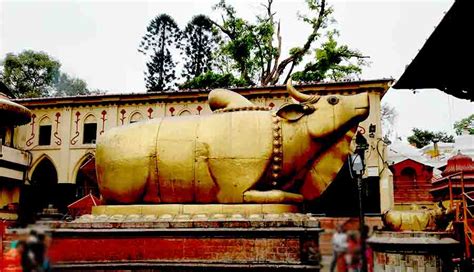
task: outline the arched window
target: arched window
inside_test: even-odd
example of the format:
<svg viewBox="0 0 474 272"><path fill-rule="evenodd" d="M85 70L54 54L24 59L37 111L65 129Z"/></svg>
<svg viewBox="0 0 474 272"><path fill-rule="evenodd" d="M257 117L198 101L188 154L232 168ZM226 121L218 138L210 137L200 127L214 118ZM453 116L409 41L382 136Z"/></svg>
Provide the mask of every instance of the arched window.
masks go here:
<svg viewBox="0 0 474 272"><path fill-rule="evenodd" d="M82 159L78 171L77 169L76 182L77 190L76 197L79 198L84 196L90 193L98 197L99 197L99 192L96 175L95 168L95 158L92 154L88 154Z"/></svg>
<svg viewBox="0 0 474 272"><path fill-rule="evenodd" d="M58 174L54 165L49 158L45 156L36 166L33 173L31 177L30 183L35 190L32 191L37 195L36 200L31 202L32 208L38 212L45 208L50 204L55 204L56 194L56 186L58 183Z"/></svg>
<svg viewBox="0 0 474 272"><path fill-rule="evenodd" d="M94 115L90 114L84 119L83 134L83 144L95 144L95 143L97 136L97 121Z"/></svg>
<svg viewBox="0 0 474 272"><path fill-rule="evenodd" d="M58 189L58 174L55 166L49 157L44 154L35 165L36 165L33 169L29 183L24 184L21 189L19 215L18 222L22 225L33 223L38 213L42 212L42 210L52 204L56 208L60 209L60 212L65 212L66 208L61 205L61 199L64 195L63 192Z"/></svg>
<svg viewBox="0 0 474 272"><path fill-rule="evenodd" d="M402 180L407 181L409 181L416 182L416 178L417 174L415 170L411 167L404 167L401 172L401 176Z"/></svg>
<svg viewBox="0 0 474 272"><path fill-rule="evenodd" d="M191 115L191 112L188 110L184 110L180 112L179 116L182 116Z"/></svg>
<svg viewBox="0 0 474 272"><path fill-rule="evenodd" d="M143 117L141 113L140 112L136 112L132 114L130 118L130 122L131 124L134 123L138 122L144 119L143 118Z"/></svg>
<svg viewBox="0 0 474 272"><path fill-rule="evenodd" d="M51 143L51 139L52 129L51 120L47 117L45 117L41 119L39 123L39 140L38 145L44 146L52 144Z"/></svg>
<svg viewBox="0 0 474 272"><path fill-rule="evenodd" d="M41 160L34 169L34 171L31 177L30 183L33 185L41 185L48 186L52 185L57 184L57 174L56 169L54 165L49 158L45 156L45 157L41 159Z"/></svg>

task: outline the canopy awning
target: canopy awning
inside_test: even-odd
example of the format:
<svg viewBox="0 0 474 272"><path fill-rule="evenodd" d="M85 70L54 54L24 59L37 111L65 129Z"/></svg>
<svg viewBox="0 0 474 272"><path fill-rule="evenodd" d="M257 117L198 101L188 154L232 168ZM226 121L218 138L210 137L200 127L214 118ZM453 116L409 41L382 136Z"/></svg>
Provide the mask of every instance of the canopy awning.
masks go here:
<svg viewBox="0 0 474 272"><path fill-rule="evenodd" d="M474 63L474 43L472 40L472 33L474 33L474 17L472 14L474 10L474 0L456 0L414 59L408 66L398 81L394 84L393 88L398 89L420 89L435 88L459 98L466 99L474 101L474 85L472 63Z"/></svg>
<svg viewBox="0 0 474 272"><path fill-rule="evenodd" d="M15 125L21 125L29 123L31 119L31 114L30 110L25 107L21 105L1 97L0 98L0 126Z"/></svg>

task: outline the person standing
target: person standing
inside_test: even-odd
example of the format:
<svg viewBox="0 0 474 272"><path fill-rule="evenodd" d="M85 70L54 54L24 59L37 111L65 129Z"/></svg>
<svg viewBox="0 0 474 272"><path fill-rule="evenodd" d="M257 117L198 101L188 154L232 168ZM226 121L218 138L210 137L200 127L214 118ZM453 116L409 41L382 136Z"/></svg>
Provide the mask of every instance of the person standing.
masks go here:
<svg viewBox="0 0 474 272"><path fill-rule="evenodd" d="M348 272L357 272L361 271L361 254L362 254L361 250L360 239L357 239L356 235L352 233L348 236L348 240L347 244L348 244L346 256L346 261L348 269Z"/></svg>
<svg viewBox="0 0 474 272"><path fill-rule="evenodd" d="M334 272L337 265L340 261L341 257L344 263L344 257L347 250L347 234L346 234L342 225L338 225L335 232L332 237L333 257L330 268L330 272Z"/></svg>

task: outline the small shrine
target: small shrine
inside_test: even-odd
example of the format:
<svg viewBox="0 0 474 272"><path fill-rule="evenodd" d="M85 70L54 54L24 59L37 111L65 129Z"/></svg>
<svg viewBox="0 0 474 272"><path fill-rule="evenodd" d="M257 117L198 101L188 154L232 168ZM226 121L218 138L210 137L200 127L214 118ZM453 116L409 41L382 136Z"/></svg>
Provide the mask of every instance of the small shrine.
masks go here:
<svg viewBox="0 0 474 272"><path fill-rule="evenodd" d="M463 255L464 260L471 260L471 255L474 226L473 222L471 204L473 200L471 193L474 193L474 163L471 157L459 153L449 159L441 177L434 180L430 191L435 201L439 202L436 208L415 208L403 211L391 210L385 212L382 217L385 228L376 232L368 241L374 252L374 271L391 271L395 268L403 270L413 268L424 271L454 271L456 264L452 261ZM462 265L469 266L469 261L465 261ZM462 240L456 237L465 237Z"/></svg>
<svg viewBox="0 0 474 272"><path fill-rule="evenodd" d="M70 215L74 218L81 216L81 215L90 214L92 213L92 207L95 207L101 204L101 203L100 199L95 196L91 193L89 193L89 194L78 200L69 205L68 206L68 211Z"/></svg>
<svg viewBox="0 0 474 272"><path fill-rule="evenodd" d="M474 190L474 162L471 157L464 155L464 154L459 153L448 160L446 167L442 173L442 177L433 181L432 184L432 188L430 191L436 201L442 201L451 199L460 199L461 197L463 186L466 193L473 192Z"/></svg>
<svg viewBox="0 0 474 272"><path fill-rule="evenodd" d="M8 88L2 83L0 83L0 116L2 117L0 120L0 125L3 126L21 125L29 122L31 118L31 112L25 107L16 103L11 101L10 98L12 95Z"/></svg>
<svg viewBox="0 0 474 272"><path fill-rule="evenodd" d="M28 154L25 152L16 148L16 142L14 142L14 127L29 123L31 118L31 111L25 107L10 100L13 96L12 92L5 84L0 81L0 222L4 220L11 223L18 219L18 215L20 188L23 182L23 178L28 168Z"/></svg>

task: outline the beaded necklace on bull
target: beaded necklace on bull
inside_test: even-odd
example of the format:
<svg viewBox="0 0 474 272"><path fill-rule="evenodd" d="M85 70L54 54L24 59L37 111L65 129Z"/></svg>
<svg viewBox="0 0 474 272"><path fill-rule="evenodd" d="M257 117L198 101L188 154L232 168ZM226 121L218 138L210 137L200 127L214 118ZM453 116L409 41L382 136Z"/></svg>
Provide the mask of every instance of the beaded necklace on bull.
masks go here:
<svg viewBox="0 0 474 272"><path fill-rule="evenodd" d="M276 187L278 185L278 181L282 169L283 155L282 143L281 122L281 118L276 115L276 111L271 113L272 119L272 138L273 136L272 145L271 172L271 184ZM216 113L228 112L247 111L270 111L271 109L270 107L260 106L247 106L243 107L238 107L226 109L220 109L213 111Z"/></svg>
<svg viewBox="0 0 474 272"><path fill-rule="evenodd" d="M271 112L273 128L272 129L273 138L272 145L271 172L271 176L272 180L271 182L272 186L277 187L279 179L281 174L283 159L282 137L281 118L277 116L276 112ZM287 81L287 89L291 97L292 97L297 101L304 105L303 110L311 112L315 110L312 104L314 104L320 99L320 95L312 95L304 94L296 90L292 85L292 81L291 79ZM242 107L238 107L226 109L220 109L213 111L216 113L226 112L247 111L269 111L272 109L270 107L260 106L246 106Z"/></svg>

